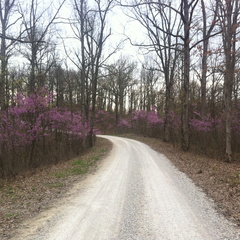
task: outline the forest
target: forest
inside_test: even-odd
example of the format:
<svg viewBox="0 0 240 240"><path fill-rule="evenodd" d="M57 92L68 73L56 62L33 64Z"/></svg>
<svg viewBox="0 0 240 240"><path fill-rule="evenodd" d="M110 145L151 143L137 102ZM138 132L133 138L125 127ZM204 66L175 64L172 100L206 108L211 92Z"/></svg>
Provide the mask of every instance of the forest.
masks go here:
<svg viewBox="0 0 240 240"><path fill-rule="evenodd" d="M53 164L79 154L86 148L94 146L96 134L109 134L132 133L157 138L181 147L183 151L194 151L229 162L239 161L240 155L240 44L240 0L162 0L158 1L140 0L64 0L60 1L20 0L0 0L0 57L0 177L13 176L25 170L48 164ZM120 11L128 21L139 27L138 31L143 31L142 38L134 38L123 33L121 38L114 36L116 29L110 24ZM120 53L127 42L142 56L142 60Z"/></svg>

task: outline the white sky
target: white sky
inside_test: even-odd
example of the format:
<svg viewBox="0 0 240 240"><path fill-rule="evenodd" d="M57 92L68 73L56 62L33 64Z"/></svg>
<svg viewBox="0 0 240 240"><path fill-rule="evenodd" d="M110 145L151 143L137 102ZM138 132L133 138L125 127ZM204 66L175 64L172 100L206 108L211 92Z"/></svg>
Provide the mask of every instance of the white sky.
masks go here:
<svg viewBox="0 0 240 240"><path fill-rule="evenodd" d="M143 37L143 30L142 26L138 23L133 21L126 16L120 7L116 6L111 11L108 16L109 22L108 24L111 28L112 34L107 43L109 45L105 47L105 52L112 52L119 43L121 43L121 50L116 54L111 57L112 61L117 60L121 55L126 56L133 59L133 61L143 61L143 57L137 47L132 46L128 40L126 40L127 36L131 38L133 42L142 41ZM61 11L61 16L70 17L72 12L71 7L71 0L67 0L67 1ZM64 24L64 29L67 34L71 35L71 27ZM72 41L69 40L69 45L71 46ZM54 1L60 1L56 0Z"/></svg>
<svg viewBox="0 0 240 240"><path fill-rule="evenodd" d="M135 47L130 44L129 40L126 40L127 36L131 37L132 42L137 43L144 41L143 27L137 22L132 20L124 14L123 10L119 6L115 6L109 14L109 23L108 23L111 28L112 34L110 38L108 39L106 49L105 47L104 51L106 55L114 50L119 43L121 43L121 49L115 54L111 57L110 61L113 62L119 59L120 56L126 57L133 61L138 62L144 62L144 57L138 47ZM71 36L72 32L71 28L68 24L60 23L56 25L60 31L59 35L56 34L53 38L57 38L59 43L61 43L61 37ZM71 0L66 0L59 14L59 16L66 19L65 22L72 17L73 11L71 5ZM38 0L40 4L39 7L40 8L39 13L40 13L43 6L49 7L53 2L53 8L50 13L53 16L55 13L62 0ZM26 60L19 55L14 57L10 59L10 63L21 66ZM73 46L77 46L78 43L73 41L72 39L65 40L65 44L69 50L73 50ZM63 58L63 61L67 59L62 45L58 45L57 49L61 51L59 55ZM22 8L28 3L23 0ZM73 67L71 61L67 61L68 64ZM88 0L88 4L89 2L95 0ZM61 19L60 21L65 21Z"/></svg>

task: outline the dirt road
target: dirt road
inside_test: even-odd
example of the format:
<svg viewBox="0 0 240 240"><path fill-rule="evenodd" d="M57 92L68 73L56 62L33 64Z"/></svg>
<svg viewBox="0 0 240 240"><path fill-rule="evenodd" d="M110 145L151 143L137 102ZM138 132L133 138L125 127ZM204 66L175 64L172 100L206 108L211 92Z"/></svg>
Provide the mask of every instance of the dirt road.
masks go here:
<svg viewBox="0 0 240 240"><path fill-rule="evenodd" d="M95 174L90 175L83 181L74 187L68 197L56 203L56 207L40 214L36 219L27 221L14 239L43 240L125 240L129 239L144 240L233 240L240 239L240 231L232 225L215 211L213 203L182 173L177 170L164 156L157 153L144 144L133 140L107 136L103 136L113 142L114 146L110 156L104 161Z"/></svg>

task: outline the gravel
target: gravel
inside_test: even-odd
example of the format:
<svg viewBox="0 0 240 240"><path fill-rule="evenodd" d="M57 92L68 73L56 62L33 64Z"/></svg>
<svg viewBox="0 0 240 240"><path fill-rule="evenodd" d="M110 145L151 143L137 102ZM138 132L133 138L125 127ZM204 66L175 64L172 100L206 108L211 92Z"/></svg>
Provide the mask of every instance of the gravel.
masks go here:
<svg viewBox="0 0 240 240"><path fill-rule="evenodd" d="M57 202L55 207L24 223L18 234L12 239L43 240L79 240L83 239L94 240L125 240L129 239L138 240L234 240L240 239L240 233L239 229L214 210L214 203L184 174L176 169L164 155L159 154L144 144L133 140L108 136L101 136L113 142L114 146L112 151L108 158L104 160L98 171L76 185L72 190L68 197Z"/></svg>

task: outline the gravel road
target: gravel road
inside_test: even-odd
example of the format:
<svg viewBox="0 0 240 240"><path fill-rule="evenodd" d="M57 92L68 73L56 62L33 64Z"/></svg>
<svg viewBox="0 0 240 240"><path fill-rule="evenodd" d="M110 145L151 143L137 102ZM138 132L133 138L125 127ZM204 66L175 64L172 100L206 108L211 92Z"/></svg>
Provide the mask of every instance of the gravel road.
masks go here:
<svg viewBox="0 0 240 240"><path fill-rule="evenodd" d="M144 144L133 140L110 136L101 136L113 142L114 146L109 156L104 160L96 173L90 175L83 181L75 185L68 197L56 203L56 207L42 213L36 219L25 222L18 235L12 239L41 240L156 240L235 240L240 239L240 231L215 211L213 202L207 198L205 194L194 185L192 181L174 167L165 156L157 153Z"/></svg>

